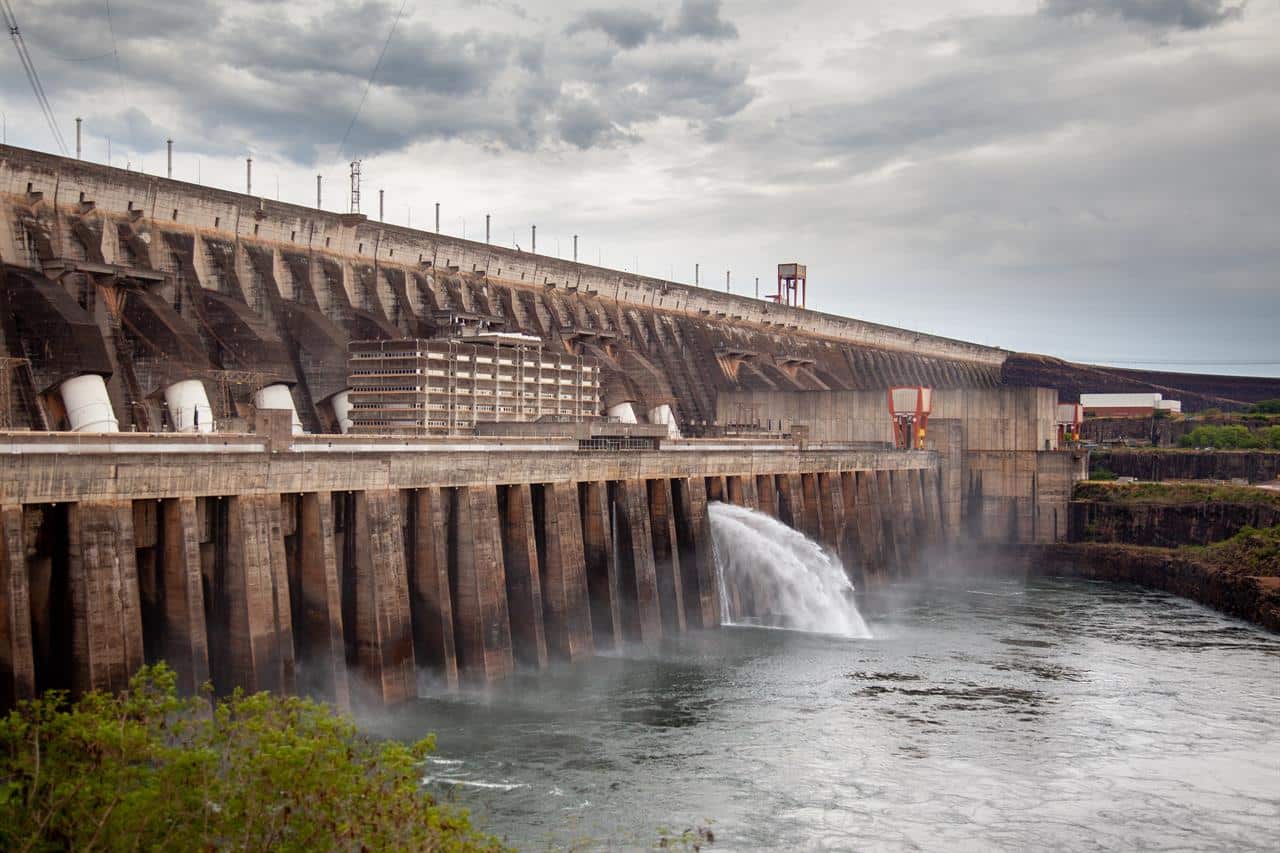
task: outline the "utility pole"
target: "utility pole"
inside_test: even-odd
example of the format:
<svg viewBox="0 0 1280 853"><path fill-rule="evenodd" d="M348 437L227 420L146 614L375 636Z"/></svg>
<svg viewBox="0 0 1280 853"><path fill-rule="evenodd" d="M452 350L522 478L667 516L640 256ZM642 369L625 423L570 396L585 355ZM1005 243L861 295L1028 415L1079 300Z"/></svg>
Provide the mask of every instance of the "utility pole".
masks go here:
<svg viewBox="0 0 1280 853"><path fill-rule="evenodd" d="M384 221L384 190L379 188L379 222Z"/></svg>
<svg viewBox="0 0 1280 853"><path fill-rule="evenodd" d="M167 150L167 177L171 179L172 177L172 167L173 141L171 138L166 140Z"/></svg>
<svg viewBox="0 0 1280 853"><path fill-rule="evenodd" d="M251 157L246 159L246 194L252 194L251 176L252 164L253 161Z"/></svg>
<svg viewBox="0 0 1280 853"><path fill-rule="evenodd" d="M726 292L730 292L730 271L726 269Z"/></svg>
<svg viewBox="0 0 1280 853"><path fill-rule="evenodd" d="M440 204L438 201L435 205L435 233L440 234Z"/></svg>
<svg viewBox="0 0 1280 853"><path fill-rule="evenodd" d="M536 230L537 226L533 225L531 228L531 252L536 254Z"/></svg>
<svg viewBox="0 0 1280 853"><path fill-rule="evenodd" d="M318 210L322 208L322 176L318 174L316 177L316 206Z"/></svg>
<svg viewBox="0 0 1280 853"><path fill-rule="evenodd" d="M488 244L490 243L490 214L485 214L485 243Z"/></svg>
<svg viewBox="0 0 1280 853"><path fill-rule="evenodd" d="M78 116L75 120L76 126L76 159L80 160L82 155L81 138L81 131L82 119Z"/></svg>
<svg viewBox="0 0 1280 853"><path fill-rule="evenodd" d="M757 275L755 278L755 298L759 300L759 278Z"/></svg>
<svg viewBox="0 0 1280 853"><path fill-rule="evenodd" d="M695 286L698 286L700 282L700 264L695 263Z"/></svg>
<svg viewBox="0 0 1280 853"><path fill-rule="evenodd" d="M578 260L578 235L573 235L573 261L576 263Z"/></svg>

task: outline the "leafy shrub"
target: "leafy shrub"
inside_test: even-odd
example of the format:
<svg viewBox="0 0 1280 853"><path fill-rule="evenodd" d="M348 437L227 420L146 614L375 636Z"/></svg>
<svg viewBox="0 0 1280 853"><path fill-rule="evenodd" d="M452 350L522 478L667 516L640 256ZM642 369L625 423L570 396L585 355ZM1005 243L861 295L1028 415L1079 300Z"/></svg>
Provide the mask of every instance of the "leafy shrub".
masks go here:
<svg viewBox="0 0 1280 853"><path fill-rule="evenodd" d="M1237 424L1219 426L1209 425L1198 426L1182 437L1179 442L1182 447L1211 447L1219 449L1252 449L1262 446L1260 439L1245 426Z"/></svg>
<svg viewBox="0 0 1280 853"><path fill-rule="evenodd" d="M1094 481L1113 481L1117 479L1117 475L1106 467L1101 466L1091 467L1089 473L1089 480Z"/></svg>
<svg viewBox="0 0 1280 853"><path fill-rule="evenodd" d="M499 849L496 841L474 831L465 812L439 804L421 787L419 764L435 746L430 738L408 746L397 741L375 742L357 733L354 722L315 702L299 698L236 694L211 706L206 698L178 698L173 671L161 665L140 670L122 695L91 693L72 703L59 691L22 704L0 721L0 849L58 850L87 848L167 850L227 849L262 850Z"/></svg>
<svg viewBox="0 0 1280 853"><path fill-rule="evenodd" d="M1280 398L1274 399L1264 400L1249 406L1244 411L1251 414L1280 414Z"/></svg>
<svg viewBox="0 0 1280 853"><path fill-rule="evenodd" d="M1280 525L1262 529L1247 526L1242 528L1231 538L1218 542L1199 550L1206 561L1222 569L1236 573L1260 576L1280 576Z"/></svg>

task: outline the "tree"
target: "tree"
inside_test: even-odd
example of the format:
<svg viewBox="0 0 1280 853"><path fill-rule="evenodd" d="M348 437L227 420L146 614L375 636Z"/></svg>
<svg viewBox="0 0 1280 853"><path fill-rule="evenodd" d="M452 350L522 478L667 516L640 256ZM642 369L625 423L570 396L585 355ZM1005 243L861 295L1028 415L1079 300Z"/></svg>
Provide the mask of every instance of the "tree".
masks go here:
<svg viewBox="0 0 1280 853"><path fill-rule="evenodd" d="M420 764L435 745L431 737L414 744L372 740L359 734L352 720L308 699L239 693L211 705L207 697L179 698L172 670L162 665L142 669L119 696L93 692L72 703L60 691L23 703L0 722L0 849L43 850L84 848L294 850L430 849L443 850L500 849L496 840L474 831L465 812L438 803L422 788Z"/></svg>

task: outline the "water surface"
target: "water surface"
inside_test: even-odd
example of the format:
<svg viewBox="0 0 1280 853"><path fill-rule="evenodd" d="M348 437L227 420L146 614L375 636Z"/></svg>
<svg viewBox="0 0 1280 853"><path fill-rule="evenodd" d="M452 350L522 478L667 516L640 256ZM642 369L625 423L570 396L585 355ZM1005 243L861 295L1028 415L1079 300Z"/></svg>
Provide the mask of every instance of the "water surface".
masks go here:
<svg viewBox="0 0 1280 853"><path fill-rule="evenodd" d="M1280 830L1280 638L1178 598L1126 586L1055 580L1023 582L985 580L935 587L897 586L863 599L863 612L876 639L861 640L756 628L734 628L690 634L652 650L521 677L487 691L440 692L371 723L373 730L406 738L436 731L440 749L427 771L435 791L465 803L486 828L523 848L574 845L621 848L654 843L662 826L676 831L711 820L718 850L775 847L900 850L1153 847L1207 850L1273 849Z"/></svg>

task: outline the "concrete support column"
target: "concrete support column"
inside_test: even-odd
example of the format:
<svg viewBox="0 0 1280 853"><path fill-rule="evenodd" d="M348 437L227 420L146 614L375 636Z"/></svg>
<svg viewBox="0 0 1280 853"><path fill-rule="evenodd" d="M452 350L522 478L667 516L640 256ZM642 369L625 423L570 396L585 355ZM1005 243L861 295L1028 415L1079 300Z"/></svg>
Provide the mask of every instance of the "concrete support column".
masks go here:
<svg viewBox="0 0 1280 853"><path fill-rule="evenodd" d="M298 521L298 581L296 585L298 600L293 602L298 621L294 626L298 640L298 655L310 689L319 694L329 696L339 708L349 708L351 697L345 653L345 636L342 615L342 590L338 570L338 558L335 536L332 492L301 494Z"/></svg>
<svg viewBox="0 0 1280 853"><path fill-rule="evenodd" d="M348 650L354 645L354 662L350 650L347 661L356 665L361 683L356 687L370 691L374 699L387 703L395 703L416 697L416 668L407 576L400 495L394 490L353 492L350 497L352 518L347 529L348 574L343 584L355 598L348 611L354 618L343 622L348 635Z"/></svg>
<svg viewBox="0 0 1280 853"><path fill-rule="evenodd" d="M709 476L705 478L705 485L706 497L708 501L729 502L729 496L726 482L724 477L720 476Z"/></svg>
<svg viewBox="0 0 1280 853"><path fill-rule="evenodd" d="M755 510L759 510L759 498L755 478L749 475L742 476L730 476L726 478L728 501L733 504Z"/></svg>
<svg viewBox="0 0 1280 853"><path fill-rule="evenodd" d="M683 596L682 570L677 539L671 482L665 479L647 481L650 522L653 545L653 553L663 630L669 633L677 632L682 633L686 631L686 615Z"/></svg>
<svg viewBox="0 0 1280 853"><path fill-rule="evenodd" d="M593 654L595 648L592 634L591 607L588 589L583 535L579 511L577 487L571 483L552 483L535 490L534 511L539 545L545 634L549 652L561 659L572 661Z"/></svg>
<svg viewBox="0 0 1280 853"><path fill-rule="evenodd" d="M778 505L777 488L774 475L768 474L755 476L756 490L759 511L776 518L778 517Z"/></svg>
<svg viewBox="0 0 1280 853"><path fill-rule="evenodd" d="M899 511L894 500L894 492L891 471L878 469L875 473L875 487L876 503L880 514L882 535L880 553L883 572L887 574L898 569L904 561L899 522Z"/></svg>
<svg viewBox="0 0 1280 853"><path fill-rule="evenodd" d="M0 508L0 710L10 709L16 701L33 698L35 694L35 672L28 573L25 555L23 516L21 506L7 505Z"/></svg>
<svg viewBox="0 0 1280 853"><path fill-rule="evenodd" d="M223 583L228 629L226 640L230 684L253 692L263 690L290 693L294 690L294 660L291 611L281 528L279 495L245 495L228 498L226 542Z"/></svg>
<svg viewBox="0 0 1280 853"><path fill-rule="evenodd" d="M194 498L165 500L161 505L160 536L162 544L161 575L163 594L163 634L161 646L164 658L175 670L180 688L186 691L194 691L209 680L209 659L200 553L199 526Z"/></svg>
<svg viewBox="0 0 1280 853"><path fill-rule="evenodd" d="M852 510L856 538L855 557L862 571L864 580L871 576L881 574L884 568L884 526L879 509L878 495L879 491L875 471L855 471L850 476L852 487L845 494L845 501L854 503Z"/></svg>
<svg viewBox="0 0 1280 853"><path fill-rule="evenodd" d="M465 486L450 490L449 551L449 575L455 627L455 649L461 676L473 681L486 682L504 678L513 672L514 666L496 486Z"/></svg>
<svg viewBox="0 0 1280 853"><path fill-rule="evenodd" d="M802 525L801 529L811 538L819 542L825 542L826 538L823 526L823 519L820 512L817 479L817 473L805 473L800 475L803 515Z"/></svg>
<svg viewBox="0 0 1280 853"><path fill-rule="evenodd" d="M602 651L621 649L623 635L617 563L613 540L613 520L607 485L602 482L581 483L579 491L586 571L591 605L592 622L596 649Z"/></svg>
<svg viewBox="0 0 1280 853"><path fill-rule="evenodd" d="M687 624L700 629L719 627L721 608L713 542L707 511L707 500L704 478L696 476L672 481L674 507L679 560L682 568L681 577Z"/></svg>
<svg viewBox="0 0 1280 853"><path fill-rule="evenodd" d="M140 598L135 559L132 507L129 501L76 503L69 508L68 562L72 612L73 692L80 694L96 689L114 691L126 688L129 678L144 664L144 655Z"/></svg>
<svg viewBox="0 0 1280 853"><path fill-rule="evenodd" d="M904 575L914 571L914 561L919 540L921 513L918 507L920 500L918 488L913 488L915 478L912 471L897 469L890 472L894 516L895 536L899 561L895 568L897 574Z"/></svg>
<svg viewBox="0 0 1280 853"><path fill-rule="evenodd" d="M627 639L647 643L657 642L663 633L646 488L643 480L625 480L610 483L611 498L616 506L615 518L619 589L624 633Z"/></svg>
<svg viewBox="0 0 1280 853"><path fill-rule="evenodd" d="M944 534L941 513L938 470L930 468L922 470L920 474L927 542L932 546L939 546L943 541Z"/></svg>
<svg viewBox="0 0 1280 853"><path fill-rule="evenodd" d="M819 472L816 476L816 494L820 527L822 534L821 542L834 552L839 552L842 536L843 518L843 500L840 473Z"/></svg>
<svg viewBox="0 0 1280 853"><path fill-rule="evenodd" d="M795 529L803 529L803 492L800 475L795 473L777 475L776 479L778 506L778 516L779 520Z"/></svg>
<svg viewBox="0 0 1280 853"><path fill-rule="evenodd" d="M543 606L540 582L540 574L530 487L526 484L499 487L503 560L514 658L524 665L545 669L548 663L543 620Z"/></svg>
<svg viewBox="0 0 1280 853"><path fill-rule="evenodd" d="M430 668L451 688L458 685L458 667L455 646L453 611L449 580L448 514L443 495L438 486L415 490L410 497L410 542L408 547L410 608L414 635L415 659L418 665Z"/></svg>

